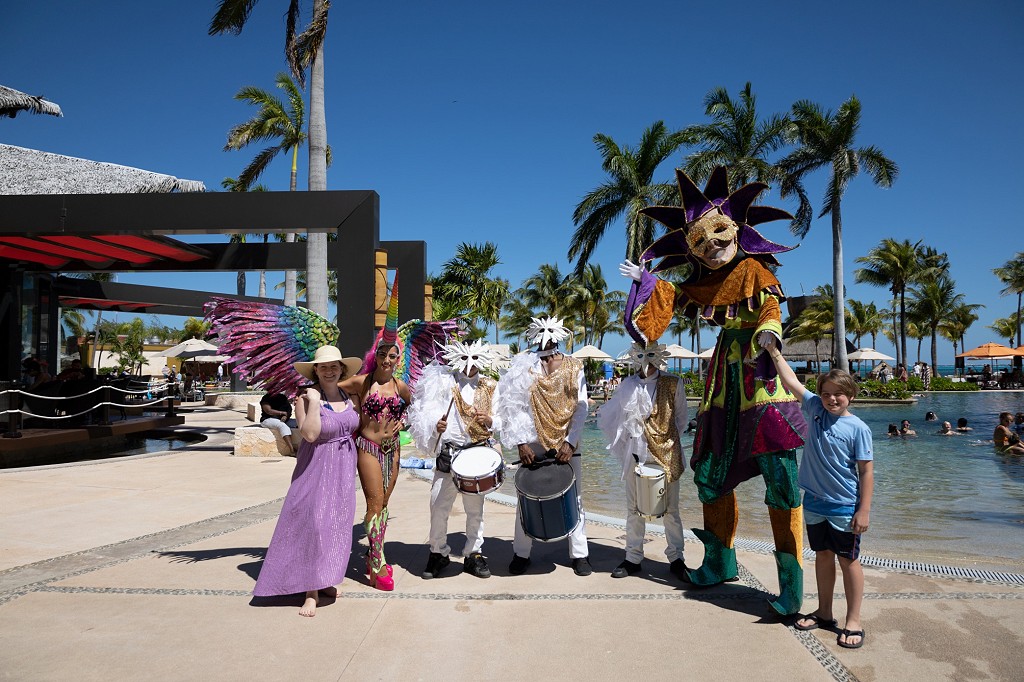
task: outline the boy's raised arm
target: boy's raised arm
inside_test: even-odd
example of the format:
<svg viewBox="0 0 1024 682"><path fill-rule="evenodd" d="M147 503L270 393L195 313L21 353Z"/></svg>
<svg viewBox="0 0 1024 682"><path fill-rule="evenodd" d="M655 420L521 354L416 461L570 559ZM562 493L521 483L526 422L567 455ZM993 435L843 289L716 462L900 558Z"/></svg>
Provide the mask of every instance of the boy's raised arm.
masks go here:
<svg viewBox="0 0 1024 682"><path fill-rule="evenodd" d="M804 385L800 382L795 373L786 361L777 343L767 346L767 351L772 359L778 373L779 378L787 390L791 392L797 399L802 399L805 389Z"/></svg>

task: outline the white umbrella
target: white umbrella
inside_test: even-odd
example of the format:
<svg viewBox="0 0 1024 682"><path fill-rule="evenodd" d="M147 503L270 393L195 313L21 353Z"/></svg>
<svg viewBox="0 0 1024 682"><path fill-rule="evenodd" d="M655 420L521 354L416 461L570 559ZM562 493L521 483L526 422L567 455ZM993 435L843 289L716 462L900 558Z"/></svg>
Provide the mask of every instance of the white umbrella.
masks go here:
<svg viewBox="0 0 1024 682"><path fill-rule="evenodd" d="M878 360L887 361L893 361L896 359L884 354L872 348L860 348L848 354L848 360L863 360L874 361Z"/></svg>
<svg viewBox="0 0 1024 682"><path fill-rule="evenodd" d="M714 347L711 347L707 349L696 355L697 358L706 359L710 359L714 353Z"/></svg>
<svg viewBox="0 0 1024 682"><path fill-rule="evenodd" d="M574 357L580 359L590 359L611 361L612 357L598 348L592 345L586 345L571 354Z"/></svg>
<svg viewBox="0 0 1024 682"><path fill-rule="evenodd" d="M665 348L668 350L670 358L687 359L693 359L698 357L697 354L677 344L670 344Z"/></svg>
<svg viewBox="0 0 1024 682"><path fill-rule="evenodd" d="M214 356L219 354L219 348L203 340L192 338L165 350L154 354L152 357L174 357L186 359L190 359L202 356Z"/></svg>

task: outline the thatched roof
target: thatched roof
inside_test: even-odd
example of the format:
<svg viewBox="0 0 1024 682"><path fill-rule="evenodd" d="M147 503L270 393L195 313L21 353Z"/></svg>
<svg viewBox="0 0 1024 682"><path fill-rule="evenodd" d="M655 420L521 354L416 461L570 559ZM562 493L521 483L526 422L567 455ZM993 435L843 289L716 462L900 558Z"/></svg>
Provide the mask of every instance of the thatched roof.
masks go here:
<svg viewBox="0 0 1024 682"><path fill-rule="evenodd" d="M109 163L93 161L46 152L0 144L0 194L9 195L66 194L87 194L197 192L205 191L205 185L201 181L183 180L171 176Z"/></svg>
<svg viewBox="0 0 1024 682"><path fill-rule="evenodd" d="M826 362L831 355L832 338L826 337L817 343L817 357L815 353L815 343L810 340L795 341L786 337L783 342L783 354L787 360L797 362L819 359ZM853 352L857 348L847 339L847 352Z"/></svg>
<svg viewBox="0 0 1024 682"><path fill-rule="evenodd" d="M54 115L59 117L63 115L59 106L52 102L47 101L40 96L34 96L0 85L0 116L7 116L13 118L21 111Z"/></svg>

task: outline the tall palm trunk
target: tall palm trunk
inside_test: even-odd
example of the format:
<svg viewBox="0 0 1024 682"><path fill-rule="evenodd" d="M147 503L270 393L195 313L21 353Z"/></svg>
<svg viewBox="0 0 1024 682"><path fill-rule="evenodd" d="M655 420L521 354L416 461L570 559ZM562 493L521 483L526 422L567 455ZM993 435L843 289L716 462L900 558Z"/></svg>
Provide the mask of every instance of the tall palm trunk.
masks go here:
<svg viewBox="0 0 1024 682"><path fill-rule="evenodd" d="M259 280L258 295L261 299L266 297L266 271L261 269ZM265 245L268 243L269 238L269 234L264 233L263 236L263 241Z"/></svg>
<svg viewBox="0 0 1024 682"><path fill-rule="evenodd" d="M284 302L285 306L296 306L296 271L288 268L285 272ZM297 163L298 147L296 144L291 151L293 155L290 182L290 191L297 191ZM284 239L285 243L295 243L295 233L286 233Z"/></svg>
<svg viewBox="0 0 1024 682"><path fill-rule="evenodd" d="M311 63L310 72L309 161L309 191L327 191L326 167L326 155L327 139L324 94L324 50L322 41ZM323 233L308 235L307 248L307 308L327 318L328 312L327 247L327 235ZM325 0L315 0L314 17L323 11Z"/></svg>
<svg viewBox="0 0 1024 682"><path fill-rule="evenodd" d="M835 367L845 371L849 371L849 364L847 359L845 317L845 294L843 264L842 226L840 204L837 198L832 214L833 260L834 318L834 332L833 336L834 346Z"/></svg>
<svg viewBox="0 0 1024 682"><path fill-rule="evenodd" d="M237 295L241 296L245 296L246 290L246 276L245 271L238 271L236 278Z"/></svg>

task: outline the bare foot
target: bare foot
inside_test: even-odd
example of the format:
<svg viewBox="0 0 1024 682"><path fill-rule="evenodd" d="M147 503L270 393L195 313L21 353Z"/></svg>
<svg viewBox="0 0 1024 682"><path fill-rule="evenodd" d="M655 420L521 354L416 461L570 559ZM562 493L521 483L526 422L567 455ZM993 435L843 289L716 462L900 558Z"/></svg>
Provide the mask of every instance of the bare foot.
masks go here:
<svg viewBox="0 0 1024 682"><path fill-rule="evenodd" d="M307 591L304 603L299 612L299 616L310 617L314 617L316 614L316 609L318 605L317 591Z"/></svg>
<svg viewBox="0 0 1024 682"><path fill-rule="evenodd" d="M336 587L332 586L319 590L319 593L329 598L334 599L338 596L338 591Z"/></svg>

